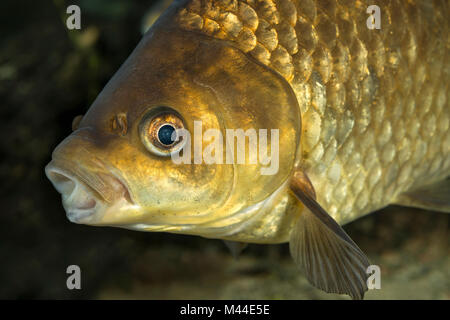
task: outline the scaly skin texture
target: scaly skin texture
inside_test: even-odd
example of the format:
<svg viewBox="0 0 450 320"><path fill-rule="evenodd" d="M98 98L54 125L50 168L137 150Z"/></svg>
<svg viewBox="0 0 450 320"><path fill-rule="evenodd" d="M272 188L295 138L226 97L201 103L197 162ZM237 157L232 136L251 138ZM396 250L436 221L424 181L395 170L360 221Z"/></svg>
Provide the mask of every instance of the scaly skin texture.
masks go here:
<svg viewBox="0 0 450 320"><path fill-rule="evenodd" d="M450 43L448 19L449 7L447 1L388 0L384 1L282 0L215 1L205 0L191 0L177 12L177 21L183 29L221 39L239 48L258 62L278 72L291 86L298 100L302 119L301 152L300 162L314 185L318 201L338 223L345 223L396 201L399 194L443 179L450 175L449 84L450 76L448 60ZM366 12L367 6L376 4L381 8L381 29L369 30L365 22L369 16ZM294 210L291 204L278 211ZM273 213L280 214L275 208Z"/></svg>

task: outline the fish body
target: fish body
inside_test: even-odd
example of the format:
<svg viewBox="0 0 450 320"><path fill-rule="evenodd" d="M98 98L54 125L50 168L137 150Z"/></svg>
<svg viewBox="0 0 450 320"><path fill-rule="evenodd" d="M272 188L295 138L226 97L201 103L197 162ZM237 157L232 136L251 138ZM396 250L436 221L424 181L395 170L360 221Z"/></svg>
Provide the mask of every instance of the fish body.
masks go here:
<svg viewBox="0 0 450 320"><path fill-rule="evenodd" d="M188 0L174 3L154 24L128 59L103 90L83 118L75 123L75 131L55 149L46 173L60 193L69 219L77 223L116 226L143 231L166 231L241 242L266 243L290 242L292 255L314 285L328 292L346 293L360 299L366 289L365 272L368 262L363 253L339 226L392 203L449 211L450 140L449 73L448 55L450 45L447 1L382 1L246 0ZM164 144L159 132L164 128L168 133L181 128L194 134L196 121L201 121L200 135L211 129L280 130L277 146L270 139L266 150L278 150L279 161L275 175L261 175L262 164L223 164L194 161L188 164L176 164L169 155L188 143L186 139ZM370 28L368 9L374 3L380 8L380 29ZM201 152L209 143L202 143Z"/></svg>
<svg viewBox="0 0 450 320"><path fill-rule="evenodd" d="M259 62L278 72L291 86L297 98L302 119L301 150L302 166L314 185L319 201L335 220L343 224L397 201L400 194L437 182L450 175L449 87L449 51L448 2L443 1L324 1L267 0L263 1L223 1L209 7L193 0L178 15L184 28L230 41ZM365 10L372 4L377 4L381 10L381 29L368 29L366 21L369 16Z"/></svg>

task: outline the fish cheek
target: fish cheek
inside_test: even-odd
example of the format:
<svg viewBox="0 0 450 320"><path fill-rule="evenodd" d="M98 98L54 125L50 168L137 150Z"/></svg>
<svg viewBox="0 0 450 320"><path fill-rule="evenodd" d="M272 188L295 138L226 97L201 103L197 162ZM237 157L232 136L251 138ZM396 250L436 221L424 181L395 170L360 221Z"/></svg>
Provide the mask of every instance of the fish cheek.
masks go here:
<svg viewBox="0 0 450 320"><path fill-rule="evenodd" d="M232 183L232 174L230 174L231 166L195 164L174 164L170 158L156 158L148 155L138 154L132 163L123 165L121 170L131 189L136 203L149 215L150 222L158 222L182 223L182 220L166 220L183 216L195 217L197 215L204 215L209 211L219 207L227 197L228 190Z"/></svg>
<svg viewBox="0 0 450 320"><path fill-rule="evenodd" d="M233 181L233 169L231 165L195 163L193 145L191 145L191 156L188 163L175 163L170 156L157 156L146 149L140 139L136 129L132 129L127 139L119 138L111 145L110 162L122 176L128 185L135 204L141 206L147 222L174 223L181 222L181 220L172 220L181 216L190 216L203 215L208 211L216 209L226 200ZM206 111L200 114L177 108L182 113L187 115L184 121L189 132L193 132L193 120L201 121L205 129L218 127L218 121L216 117ZM175 106L179 104L174 100L172 105ZM197 106L202 102L197 102Z"/></svg>

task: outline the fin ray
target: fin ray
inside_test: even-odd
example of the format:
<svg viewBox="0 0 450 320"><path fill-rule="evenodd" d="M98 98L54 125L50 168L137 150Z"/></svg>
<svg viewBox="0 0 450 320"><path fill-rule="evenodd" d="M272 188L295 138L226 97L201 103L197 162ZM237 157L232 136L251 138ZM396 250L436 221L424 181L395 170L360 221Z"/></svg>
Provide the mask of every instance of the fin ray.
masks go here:
<svg viewBox="0 0 450 320"><path fill-rule="evenodd" d="M304 272L310 283L322 290L329 293L348 294L354 299L363 299L364 292L368 290L366 281L368 277L366 273L367 268L370 264L366 256L338 224L315 200L315 193L311 183L305 174L301 171L296 171L292 179L290 186L295 195L306 207L302 212L290 236L290 249L292 257Z"/></svg>
<svg viewBox="0 0 450 320"><path fill-rule="evenodd" d="M305 210L298 222L291 235L290 243L291 253L295 261L305 273L308 279L312 284L320 289L330 293L346 294L350 295L353 299L362 299L367 287L366 281L367 279L366 269L370 264L368 260L361 251L329 230L326 226L315 220L319 220L308 210Z"/></svg>
<svg viewBox="0 0 450 320"><path fill-rule="evenodd" d="M225 240L224 241L224 242L227 247L230 251L234 259L238 259L238 258L241 253L248 245L248 243Z"/></svg>

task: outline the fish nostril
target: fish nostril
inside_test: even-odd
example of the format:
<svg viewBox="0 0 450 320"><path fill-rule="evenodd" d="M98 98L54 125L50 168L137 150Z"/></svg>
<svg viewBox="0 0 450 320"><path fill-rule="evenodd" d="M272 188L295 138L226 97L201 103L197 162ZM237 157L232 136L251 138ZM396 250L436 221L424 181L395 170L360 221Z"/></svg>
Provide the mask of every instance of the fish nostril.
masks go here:
<svg viewBox="0 0 450 320"><path fill-rule="evenodd" d="M76 186L76 181L71 177L59 171L53 170L52 171L51 169L46 172L49 179L51 181L55 188L58 192L64 195L69 195L72 193Z"/></svg>

